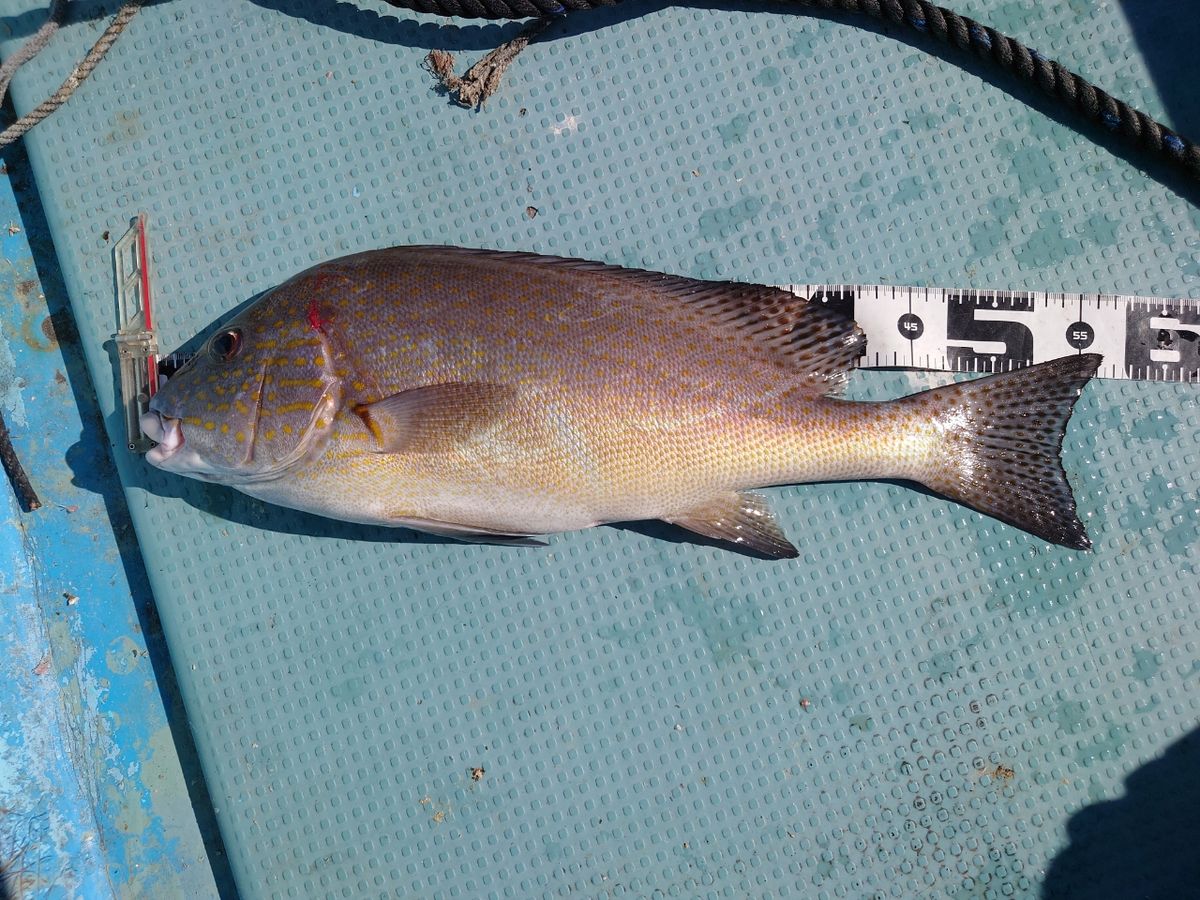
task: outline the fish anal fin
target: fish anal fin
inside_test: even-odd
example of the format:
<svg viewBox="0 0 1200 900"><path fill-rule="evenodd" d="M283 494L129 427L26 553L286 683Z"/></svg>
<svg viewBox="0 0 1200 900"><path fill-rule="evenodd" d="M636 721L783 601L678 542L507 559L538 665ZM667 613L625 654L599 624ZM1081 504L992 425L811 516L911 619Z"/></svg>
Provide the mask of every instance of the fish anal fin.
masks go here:
<svg viewBox="0 0 1200 900"><path fill-rule="evenodd" d="M397 516L394 520L395 525L409 528L438 536L452 538L459 541L474 543L488 543L509 546L546 546L546 542L530 534L515 533L430 519Z"/></svg>
<svg viewBox="0 0 1200 900"><path fill-rule="evenodd" d="M488 383L449 382L415 388L397 393L371 403L357 405L352 408L375 438L377 451L387 453L409 452L413 453L436 452L451 449L493 424L501 410L516 395L516 389L510 386Z"/></svg>
<svg viewBox="0 0 1200 900"><path fill-rule="evenodd" d="M764 496L748 492L726 492L718 495L683 513L664 518L670 523L708 537L725 541L753 551L772 559L790 559L798 556L798 551L783 533Z"/></svg>

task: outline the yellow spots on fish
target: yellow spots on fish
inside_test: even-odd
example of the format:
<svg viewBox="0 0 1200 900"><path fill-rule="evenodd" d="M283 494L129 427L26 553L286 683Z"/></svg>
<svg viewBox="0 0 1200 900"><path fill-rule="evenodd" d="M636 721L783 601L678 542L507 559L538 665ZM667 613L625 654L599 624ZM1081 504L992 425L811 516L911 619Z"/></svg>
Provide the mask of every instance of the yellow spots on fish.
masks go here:
<svg viewBox="0 0 1200 900"><path fill-rule="evenodd" d="M294 434L294 428L289 424L284 424L281 429L284 434L289 435Z"/></svg>
<svg viewBox="0 0 1200 900"><path fill-rule="evenodd" d="M309 387L319 389L324 388L324 382L318 378L290 378L286 379L280 378L277 383L280 388L299 387Z"/></svg>
<svg viewBox="0 0 1200 900"><path fill-rule="evenodd" d="M235 440L241 443L245 441L246 437L244 431L239 431L235 433Z"/></svg>
<svg viewBox="0 0 1200 900"><path fill-rule="evenodd" d="M328 419L322 416L316 420L315 427L322 430L328 427L329 423Z"/></svg>
<svg viewBox="0 0 1200 900"><path fill-rule="evenodd" d="M183 419L185 425L189 425L194 427L198 427L202 425L202 421L199 417L193 416L188 416Z"/></svg>
<svg viewBox="0 0 1200 900"><path fill-rule="evenodd" d="M323 356L317 356L313 358L313 365L317 367L323 368L325 364L325 360Z"/></svg>
<svg viewBox="0 0 1200 900"><path fill-rule="evenodd" d="M236 400L234 405L237 412L244 415L248 415L250 411L246 404L240 400Z"/></svg>
<svg viewBox="0 0 1200 900"><path fill-rule="evenodd" d="M358 391L363 391L367 388L364 382L357 380L352 383L353 390Z"/></svg>
<svg viewBox="0 0 1200 900"><path fill-rule="evenodd" d="M304 357L296 357L294 360L294 365L298 367L302 367L308 365L308 359Z"/></svg>
<svg viewBox="0 0 1200 900"><path fill-rule="evenodd" d="M214 403L209 402L205 404L205 410L210 413L214 411Z"/></svg>
<svg viewBox="0 0 1200 900"><path fill-rule="evenodd" d="M299 400L292 403L285 403L279 408L275 410L276 414L281 415L285 415L288 413L311 413L314 408L316 408L316 404L306 400Z"/></svg>
<svg viewBox="0 0 1200 900"><path fill-rule="evenodd" d="M265 439L269 441L274 441L278 433L273 429L267 429L264 434Z"/></svg>
<svg viewBox="0 0 1200 900"><path fill-rule="evenodd" d="M222 423L219 430L221 434L228 434L230 430L230 426L226 423Z"/></svg>
<svg viewBox="0 0 1200 900"><path fill-rule="evenodd" d="M213 421L209 420L204 422L204 429L208 431L213 431L217 427Z"/></svg>
<svg viewBox="0 0 1200 900"><path fill-rule="evenodd" d="M278 342L274 339L261 339L257 342L257 346L262 349L276 349Z"/></svg>

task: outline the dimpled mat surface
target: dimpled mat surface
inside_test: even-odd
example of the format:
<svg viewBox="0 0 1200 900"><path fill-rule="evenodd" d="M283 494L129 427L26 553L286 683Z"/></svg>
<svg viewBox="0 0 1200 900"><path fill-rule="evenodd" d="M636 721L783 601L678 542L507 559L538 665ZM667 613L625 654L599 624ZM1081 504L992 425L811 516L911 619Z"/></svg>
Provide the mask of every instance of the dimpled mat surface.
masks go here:
<svg viewBox="0 0 1200 900"><path fill-rule="evenodd" d="M124 452L117 418L107 420L234 872L245 897L721 896L886 897L1170 896L1195 883L1200 685L1198 570L1200 393L1188 386L1100 381L1085 389L1066 440L1065 458L1096 545L1089 555L1062 550L930 496L885 483L793 487L769 490L800 559L762 562L649 525L556 536L543 550L471 546L323 521L154 471ZM514 32L514 26L449 25L368 3L181 0L148 6L78 96L28 138L102 406L113 411L111 243L139 210L150 213L162 345L172 347L245 299L326 257L390 244L444 242L575 255L699 276L778 282L876 282L1193 294L1200 274L1200 212L1130 163L987 80L899 36L834 20L745 9L697 10L636 3L558 25L520 58L483 112L461 110L433 91L420 62L430 47L459 51L459 68ZM958 10L1019 36L1156 116L1198 119L1176 81L1154 79L1138 48L1139 28L1162 14L1105 0L957 0ZM58 84L104 22L73 24L16 81L21 111ZM857 373L852 395L882 399L946 380L938 375ZM8 53L42 15L8 0ZM1188 50L1159 42L1154 63L1184 67Z"/></svg>

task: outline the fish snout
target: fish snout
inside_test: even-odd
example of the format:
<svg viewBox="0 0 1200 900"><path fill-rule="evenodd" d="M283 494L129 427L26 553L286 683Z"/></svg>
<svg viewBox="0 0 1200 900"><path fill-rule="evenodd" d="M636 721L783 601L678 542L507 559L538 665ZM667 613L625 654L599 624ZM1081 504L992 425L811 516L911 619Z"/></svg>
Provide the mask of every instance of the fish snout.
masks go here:
<svg viewBox="0 0 1200 900"><path fill-rule="evenodd" d="M181 419L168 416L153 410L143 414L140 418L140 425L144 434L158 444L146 454L146 460L157 467L176 453L185 443Z"/></svg>

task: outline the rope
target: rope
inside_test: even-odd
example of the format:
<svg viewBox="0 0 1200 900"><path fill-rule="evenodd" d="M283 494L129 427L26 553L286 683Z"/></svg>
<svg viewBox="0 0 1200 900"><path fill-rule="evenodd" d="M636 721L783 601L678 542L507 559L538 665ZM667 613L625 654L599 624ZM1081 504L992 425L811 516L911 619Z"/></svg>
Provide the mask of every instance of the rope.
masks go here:
<svg viewBox="0 0 1200 900"><path fill-rule="evenodd" d="M1136 145L1154 152L1195 179L1200 180L1200 146L1087 81L1079 75L1001 32L925 0L776 0L782 6L816 7L825 10L864 15L895 25L903 25L960 49L970 50L1022 80L1034 84L1067 107ZM561 16L569 12L616 5L621 0L386 0L390 5L425 13L464 18L508 19Z"/></svg>
<svg viewBox="0 0 1200 900"><path fill-rule="evenodd" d="M29 113L19 119L0 134L0 147L4 147L18 139L65 103L98 65L140 8L144 0L130 0L118 10L111 22L88 53L76 66L57 91ZM18 53L24 52L31 40ZM38 47L30 56L37 52Z"/></svg>

